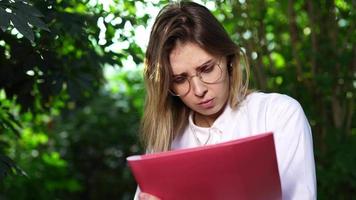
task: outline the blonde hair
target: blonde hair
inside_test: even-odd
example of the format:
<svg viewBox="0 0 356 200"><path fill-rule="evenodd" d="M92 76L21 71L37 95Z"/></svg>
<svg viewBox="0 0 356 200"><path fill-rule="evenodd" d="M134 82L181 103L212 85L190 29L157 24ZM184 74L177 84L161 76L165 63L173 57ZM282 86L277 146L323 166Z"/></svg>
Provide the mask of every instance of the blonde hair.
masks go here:
<svg viewBox="0 0 356 200"><path fill-rule="evenodd" d="M157 17L152 29L146 54L144 73L144 79L147 92L145 101L144 112L141 125L141 141L144 145L147 152L157 152L169 150L171 143L175 137L182 133L188 122L190 110L178 97L172 96L169 92L172 72L169 60L169 55L176 45L177 41L184 43L189 42L195 43L211 55L222 56L226 56L231 87L229 95L229 102L232 108L237 109L238 106L248 93L248 87L249 67L245 53L231 39L222 26L210 12L207 8L196 3L190 2L180 2L167 5L160 12Z"/></svg>

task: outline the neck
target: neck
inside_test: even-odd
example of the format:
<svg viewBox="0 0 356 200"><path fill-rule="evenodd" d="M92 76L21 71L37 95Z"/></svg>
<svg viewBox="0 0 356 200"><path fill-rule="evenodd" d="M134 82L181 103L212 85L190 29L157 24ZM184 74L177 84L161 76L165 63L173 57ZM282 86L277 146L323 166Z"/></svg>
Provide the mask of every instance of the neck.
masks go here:
<svg viewBox="0 0 356 200"><path fill-rule="evenodd" d="M226 103L221 109L220 111L214 114L210 115L203 115L199 113L195 112L194 113L193 120L196 125L202 127L211 127L211 126L215 121L222 113L223 112L226 105Z"/></svg>
<svg viewBox="0 0 356 200"><path fill-rule="evenodd" d="M198 126L203 127L211 127L211 126L214 122L216 120L217 116L208 116L202 115L198 113L195 112L193 118L194 123Z"/></svg>

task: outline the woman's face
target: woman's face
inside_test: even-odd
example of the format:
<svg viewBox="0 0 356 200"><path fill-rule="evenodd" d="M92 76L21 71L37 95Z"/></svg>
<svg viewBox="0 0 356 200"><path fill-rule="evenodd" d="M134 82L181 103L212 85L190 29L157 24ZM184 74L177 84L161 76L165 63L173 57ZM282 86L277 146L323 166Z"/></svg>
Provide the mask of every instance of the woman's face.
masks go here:
<svg viewBox="0 0 356 200"><path fill-rule="evenodd" d="M184 102L184 104L197 113L205 117L210 121L214 121L221 113L227 101L229 92L229 77L227 71L226 57L218 57L211 55L195 44L190 42L184 43L177 42L176 46L172 51L169 58L173 73L172 82L175 86L184 88L182 82L182 78L188 77L190 84L190 90L188 84L188 90L183 90L181 91L187 91L187 93L178 97ZM220 75L216 83L206 83L201 80L197 74L201 74L205 78L210 81L210 76L215 77L212 73L216 73L217 68ZM211 72L214 68L215 70ZM219 66L221 70L220 72Z"/></svg>

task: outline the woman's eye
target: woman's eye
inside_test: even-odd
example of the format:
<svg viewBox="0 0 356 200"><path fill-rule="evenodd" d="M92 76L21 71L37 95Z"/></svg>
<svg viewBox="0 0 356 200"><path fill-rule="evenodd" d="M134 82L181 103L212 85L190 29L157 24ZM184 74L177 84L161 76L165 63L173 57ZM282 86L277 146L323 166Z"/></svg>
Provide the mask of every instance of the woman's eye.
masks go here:
<svg viewBox="0 0 356 200"><path fill-rule="evenodd" d="M208 65L210 66L205 66L205 67L201 69L201 73L209 73L213 71L215 65Z"/></svg>
<svg viewBox="0 0 356 200"><path fill-rule="evenodd" d="M181 84L185 82L186 81L186 77L182 76L178 76L180 77L174 77L173 82L176 84Z"/></svg>

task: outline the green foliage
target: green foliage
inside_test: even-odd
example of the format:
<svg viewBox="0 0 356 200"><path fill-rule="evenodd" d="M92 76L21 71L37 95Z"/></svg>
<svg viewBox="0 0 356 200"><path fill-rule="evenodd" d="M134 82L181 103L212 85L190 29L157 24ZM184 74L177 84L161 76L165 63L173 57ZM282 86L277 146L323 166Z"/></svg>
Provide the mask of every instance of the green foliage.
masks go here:
<svg viewBox="0 0 356 200"><path fill-rule="evenodd" d="M13 0L15 1L8 0L4 0L0 2L0 27L2 31L6 31L12 24L12 28L16 28L18 32L23 35L32 42L34 41L34 34L30 27L36 27L44 30L49 31L47 25L42 21L40 17L44 17L40 11L39 11L28 2L23 0Z"/></svg>
<svg viewBox="0 0 356 200"><path fill-rule="evenodd" d="M16 166L13 167L21 166L21 172L27 174L27 176L18 176L15 174L11 176L7 176L1 184L3 194L2 198L19 199L36 198L42 198L55 197L53 191L63 190L64 191L79 188L77 181L69 176L67 169L67 163L53 148L53 140L49 138L48 131L54 118L59 114L58 110L63 109L64 103L54 103L52 107L48 110L44 110L41 104L34 105L33 111L29 110L25 112L20 112L21 106L12 101L7 108L13 117L19 121L20 125L16 127L20 135L15 135L13 129L7 128L2 129L1 133L2 135L1 140L7 145L1 149L6 151L4 153L16 161ZM69 98L63 89L53 101L56 102L62 102ZM35 102L39 101L41 96L35 86L33 90L35 93ZM18 193L19 189L24 192ZM6 102L6 100L2 100L1 103ZM29 186L24 188L24 185Z"/></svg>
<svg viewBox="0 0 356 200"><path fill-rule="evenodd" d="M138 128L144 102L144 93L141 70L145 52L134 38L139 26L146 27L151 17L148 10L141 11L139 7L152 6L161 7L168 1L158 1L157 5L144 1L125 1L117 0L100 3L96 1L67 1L63 0L49 1L0 0L0 98L0 199L131 199L136 187L125 160L126 156L142 152L137 139ZM256 1L205 1L235 40L247 53L251 66L252 88L289 94L301 102L312 127L315 147L319 199L352 199L356 192L355 155L356 148L355 91L355 6L352 2L343 0L329 1L289 1L260 0Z"/></svg>
<svg viewBox="0 0 356 200"><path fill-rule="evenodd" d="M129 99L120 91L113 95L100 89L104 83L102 68L106 65L121 65L122 61L130 54L136 63L141 63L143 59L143 51L135 44L130 43L126 49L115 49L109 47L119 41L131 40L134 29L126 30L124 39L116 36L115 32L128 24L134 25L138 21L144 23L148 19L147 14L141 19L132 18L131 14L123 11L129 7L135 8L134 2L126 2L118 9L111 7L109 12L99 5L87 5L83 2L55 1L32 1L34 6L44 14L43 18L51 32L45 32L35 29L34 39L30 42L17 34L12 23L0 35L0 85L2 89L1 110L1 153L9 157L1 157L1 171L3 176L16 171L1 182L0 198L11 199L82 199L107 197L112 198L130 199L136 187L134 182L126 166L125 157L139 151L136 136L143 100L134 99L138 97L143 99L142 80L138 74L128 79L122 74L114 79L136 85ZM106 30L103 38L101 31L97 25L101 20ZM111 128L106 135L102 132L111 124ZM104 119L108 110L116 111ZM88 109L92 109L95 115L87 114ZM29 176L16 176L25 171ZM22 23L34 25L22 18ZM89 152L83 158L79 152ZM16 112L12 110L8 111L9 106L16 108ZM79 127L86 121L88 126ZM16 166L9 158L16 160ZM98 120L98 115L105 116ZM93 140L86 140L89 135ZM97 138L102 138L100 145ZM110 14L111 21L106 20ZM114 184L118 188L113 190ZM133 104L127 103L132 100ZM92 121L88 120L92 116Z"/></svg>
<svg viewBox="0 0 356 200"><path fill-rule="evenodd" d="M121 87L125 84L132 86L130 95L126 92L118 92L109 86L97 94L96 98L92 99L85 107L75 111L70 111L66 117L56 120L55 128L54 132L57 143L57 149L61 152L63 156L70 164L70 170L83 188L80 194L80 198L89 199L99 199L103 198L114 199L131 199L136 189L136 185L126 164L126 157L133 154L141 153L140 148L137 144L137 135L142 105L135 103L134 99L143 97L142 79L138 72L124 72L112 77L112 83ZM125 77L126 82L122 82L122 77ZM133 91L134 85L138 86Z"/></svg>
<svg viewBox="0 0 356 200"><path fill-rule="evenodd" d="M354 152L356 152L356 137L340 138L340 134L338 135L334 134L330 134L326 136L325 144L329 147L326 151L325 155L321 154L319 149L317 152L317 163L319 199L352 199L355 194L356 183L355 179L356 173L353 166L356 164ZM341 194L340 191L344 191Z"/></svg>
<svg viewBox="0 0 356 200"><path fill-rule="evenodd" d="M9 148L9 141L16 136L16 138L20 136L21 123L18 118L19 110L19 106L16 104L14 99L6 99L6 95L4 90L0 90L0 133L3 133L7 128L12 136L10 138L2 137L0 139L0 180L4 178L9 174L20 174L24 175L25 173L20 167L16 165L12 159L5 155L4 149Z"/></svg>

